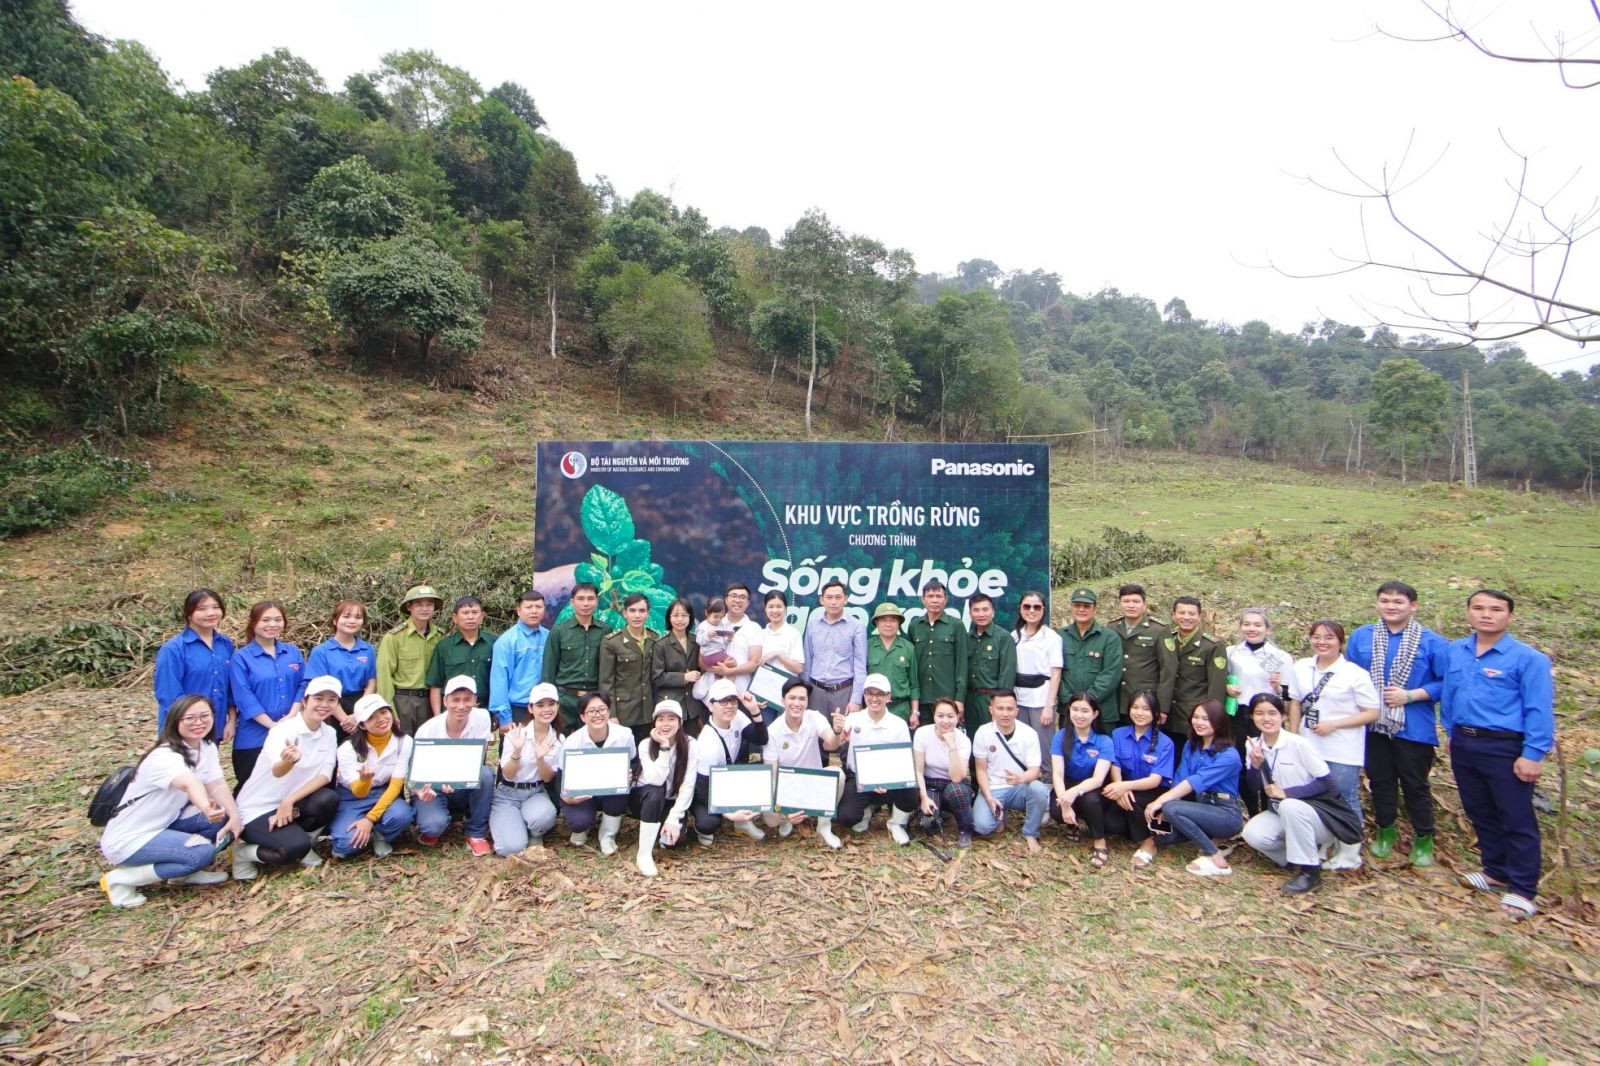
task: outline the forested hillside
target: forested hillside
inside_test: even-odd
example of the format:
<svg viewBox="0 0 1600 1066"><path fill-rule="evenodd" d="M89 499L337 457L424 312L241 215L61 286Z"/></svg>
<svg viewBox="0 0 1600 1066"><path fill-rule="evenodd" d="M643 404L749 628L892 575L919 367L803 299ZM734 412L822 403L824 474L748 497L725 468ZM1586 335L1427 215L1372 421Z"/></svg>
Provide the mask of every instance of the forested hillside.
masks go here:
<svg viewBox="0 0 1600 1066"><path fill-rule="evenodd" d="M305 61L279 48L182 94L138 42L98 40L73 22L63 0L4 0L0 63L0 535L45 526L140 478L139 466L121 459L128 437L169 431L205 402L183 367L202 353L289 331L308 352L510 399L507 362L541 360L605 381L617 408L717 402L703 384L709 368L732 360L802 385L794 400L809 433L817 410L845 411L888 440L909 432L959 440L1094 430L1111 450L1171 448L1435 479L1459 474L1461 372L1470 371L1482 475L1591 491L1600 433L1600 373L1549 375L1510 345L1478 351L1326 320L1286 334L1259 322L1205 322L1174 295L1163 303L1118 292L1063 293L1057 274L969 259L951 276L918 273L911 253L841 229L815 208L777 237L758 227L712 226L716 205L681 205L656 190L615 190L603 175L588 180L536 105L532 87L509 82L490 88L426 49L386 54L376 68L332 87Z"/></svg>

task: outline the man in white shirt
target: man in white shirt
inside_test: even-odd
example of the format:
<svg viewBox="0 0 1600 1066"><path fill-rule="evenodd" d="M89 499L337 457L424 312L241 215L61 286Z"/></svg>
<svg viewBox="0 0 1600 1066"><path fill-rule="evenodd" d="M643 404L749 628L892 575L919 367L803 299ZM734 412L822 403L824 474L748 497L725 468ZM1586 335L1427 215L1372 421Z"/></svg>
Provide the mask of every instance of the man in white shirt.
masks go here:
<svg viewBox="0 0 1600 1066"><path fill-rule="evenodd" d="M494 787L494 770L483 763L480 750L478 787L459 789L446 785L436 789L427 784L412 790L419 841L426 846L435 846L449 827L452 817L465 817L466 844L474 856L487 856L492 850L488 837L489 819ZM444 686L444 713L425 721L417 730L414 740L488 740L493 730L490 712L477 706L477 682L469 675L458 675L447 680Z"/></svg>
<svg viewBox="0 0 1600 1066"><path fill-rule="evenodd" d="M885 675L873 674L865 677L862 688L866 707L847 715L837 710L833 711L833 728L849 744L845 785L838 809L838 817L844 824L852 824L855 832L864 834L870 826L871 817L869 805L890 804L892 809L888 822L888 831L897 844L908 845L910 839L905 827L918 803L918 791L914 783L906 787L859 792L856 784L857 750L860 745L909 744L911 739L906 721L887 711L892 685Z"/></svg>
<svg viewBox="0 0 1600 1066"><path fill-rule="evenodd" d="M980 797L973 809L973 831L980 836L992 836L1003 824L1005 810L1023 810L1025 814L1022 833L1030 853L1042 851L1038 838L1049 799L1048 789L1041 780L1041 754L1035 729L1016 727L1018 709L1014 692L1002 691L992 695L990 701L991 721L979 727L973 738L973 753Z"/></svg>
<svg viewBox="0 0 1600 1066"><path fill-rule="evenodd" d="M732 626L735 632L728 650L729 659L714 665L711 669L717 676L731 679L741 693L747 689L752 675L762 662L763 626L747 616L752 596L747 585L736 583L728 587L724 595L727 611L726 624Z"/></svg>

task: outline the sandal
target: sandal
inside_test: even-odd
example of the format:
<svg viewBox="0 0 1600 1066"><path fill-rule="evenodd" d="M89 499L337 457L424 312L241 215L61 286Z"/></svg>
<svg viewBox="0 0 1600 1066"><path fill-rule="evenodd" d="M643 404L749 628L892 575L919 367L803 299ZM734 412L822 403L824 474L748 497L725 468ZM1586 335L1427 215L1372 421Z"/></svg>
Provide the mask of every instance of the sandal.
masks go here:
<svg viewBox="0 0 1600 1066"><path fill-rule="evenodd" d="M1154 863L1154 856L1147 852L1135 850L1130 861L1135 869L1151 867Z"/></svg>
<svg viewBox="0 0 1600 1066"><path fill-rule="evenodd" d="M1500 902L1503 912L1510 917L1519 921L1534 916L1537 912L1537 907L1533 902L1517 894L1508 892L1503 895Z"/></svg>
<svg viewBox="0 0 1600 1066"><path fill-rule="evenodd" d="M1105 848L1093 848L1090 861L1092 866L1096 868L1102 868L1106 866L1108 862L1108 850Z"/></svg>
<svg viewBox="0 0 1600 1066"><path fill-rule="evenodd" d="M1470 887L1480 891L1499 891L1507 887L1504 883L1494 881L1488 878L1486 874L1479 872L1475 872L1463 876L1461 881Z"/></svg>

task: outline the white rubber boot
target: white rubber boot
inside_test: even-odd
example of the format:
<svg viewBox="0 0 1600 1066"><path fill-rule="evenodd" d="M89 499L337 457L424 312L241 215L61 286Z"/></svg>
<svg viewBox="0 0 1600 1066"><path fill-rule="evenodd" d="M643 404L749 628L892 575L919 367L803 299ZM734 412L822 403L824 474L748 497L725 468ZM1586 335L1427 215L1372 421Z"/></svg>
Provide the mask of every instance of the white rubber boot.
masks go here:
<svg viewBox="0 0 1600 1066"><path fill-rule="evenodd" d="M304 868L313 869L322 865L324 861L320 855L313 849L307 851L305 855L299 860L299 865Z"/></svg>
<svg viewBox="0 0 1600 1066"><path fill-rule="evenodd" d="M910 843L910 837L905 827L909 822L912 812L896 809L892 810L888 820L888 830L892 838L898 845L905 846Z"/></svg>
<svg viewBox="0 0 1600 1066"><path fill-rule="evenodd" d="M372 838L372 849L375 857L381 858L389 855L393 852L393 847L391 843L379 833L375 831Z"/></svg>
<svg viewBox="0 0 1600 1066"><path fill-rule="evenodd" d="M153 863L134 867L117 867L110 870L100 878L100 887L106 892L111 905L122 908L137 907L147 902L147 898L136 890L140 887L160 882L162 878L157 875Z"/></svg>
<svg viewBox="0 0 1600 1066"><path fill-rule="evenodd" d="M865 834L870 828L874 812L874 806L868 805L864 810L861 818L857 823L852 826L852 832L856 834Z"/></svg>
<svg viewBox="0 0 1600 1066"><path fill-rule="evenodd" d="M1362 867L1361 843L1346 844L1339 841L1330 857L1322 863L1322 870L1334 870L1354 869Z"/></svg>
<svg viewBox="0 0 1600 1066"><path fill-rule="evenodd" d="M581 847L587 844L589 833L585 831L573 833L569 834L569 844L574 847Z"/></svg>
<svg viewBox="0 0 1600 1066"><path fill-rule="evenodd" d="M661 823L640 823L636 863L643 876L656 877L658 872L651 853L660 833Z"/></svg>
<svg viewBox="0 0 1600 1066"><path fill-rule="evenodd" d="M832 830L832 817L817 817L817 834L831 849L838 849L842 848L842 843Z"/></svg>
<svg viewBox="0 0 1600 1066"><path fill-rule="evenodd" d="M622 816L602 815L598 837L598 845L601 853L609 856L617 852L616 836L622 822Z"/></svg>
<svg viewBox="0 0 1600 1066"><path fill-rule="evenodd" d="M232 878L237 881L246 881L254 879L258 872L257 861L259 857L258 846L241 841L234 842L232 849Z"/></svg>
<svg viewBox="0 0 1600 1066"><path fill-rule="evenodd" d="M169 879L169 883L191 885L212 885L224 883L229 880L228 874L218 870L202 870L185 876Z"/></svg>
<svg viewBox="0 0 1600 1066"><path fill-rule="evenodd" d="M737 830L747 836L755 840L761 840L765 839L766 833L756 823L754 819L750 819L752 820L733 823Z"/></svg>
<svg viewBox="0 0 1600 1066"><path fill-rule="evenodd" d="M714 844L715 840L714 836L710 834L697 832L697 838L699 845L703 848L711 848Z"/></svg>

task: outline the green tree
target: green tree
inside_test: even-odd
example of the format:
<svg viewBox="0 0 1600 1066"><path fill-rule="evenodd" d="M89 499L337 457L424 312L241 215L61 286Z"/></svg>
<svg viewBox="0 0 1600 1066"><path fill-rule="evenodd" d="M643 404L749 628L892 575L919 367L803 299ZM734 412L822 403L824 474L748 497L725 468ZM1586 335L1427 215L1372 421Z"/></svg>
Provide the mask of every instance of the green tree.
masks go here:
<svg viewBox="0 0 1600 1066"><path fill-rule="evenodd" d="M569 282L576 263L594 241L598 223L594 199L579 175L575 159L570 152L558 145L550 145L540 156L531 173L525 198L531 213L529 251L543 280L549 321L549 349L552 360L557 359L557 331L559 294L561 287Z"/></svg>
<svg viewBox="0 0 1600 1066"><path fill-rule="evenodd" d="M502 104L535 131L546 125L545 121L539 112L530 93L518 83L508 81L502 83L489 91L488 97Z"/></svg>
<svg viewBox="0 0 1600 1066"><path fill-rule="evenodd" d="M618 274L604 282L607 309L599 316L598 326L617 371L617 402L619 409L623 391L630 385L645 384L667 388L693 380L710 361L712 350L705 301L690 283L673 273L653 275L640 263L626 263Z"/></svg>
<svg viewBox="0 0 1600 1066"><path fill-rule="evenodd" d="M254 151L260 148L273 120L287 112L312 110L319 98L326 96L326 86L313 66L285 49L279 48L239 68L219 68L207 76L206 103L228 128Z"/></svg>
<svg viewBox="0 0 1600 1066"><path fill-rule="evenodd" d="M1393 359L1382 362L1369 382L1372 421L1387 438L1400 463L1402 481L1408 480L1408 460L1422 455L1441 428L1450 400L1449 390L1444 381L1414 359Z"/></svg>
<svg viewBox="0 0 1600 1066"><path fill-rule="evenodd" d="M350 252L368 242L398 235L419 216L415 201L394 179L379 173L363 157L355 156L320 170L303 195L291 207L292 228L300 244L315 251Z"/></svg>
<svg viewBox="0 0 1600 1066"><path fill-rule="evenodd" d="M337 260L328 281L329 303L333 313L365 338L386 330L405 332L416 337L419 363L426 363L435 338L454 350L471 351L482 342L484 298L477 282L432 240L408 234L369 243Z"/></svg>
<svg viewBox="0 0 1600 1066"><path fill-rule="evenodd" d="M469 105L483 95L478 82L466 71L442 62L432 51L411 49L391 52L380 57L380 67L371 76L374 85L383 93L398 121L407 129L418 130L430 128L451 110Z"/></svg>
<svg viewBox="0 0 1600 1066"><path fill-rule="evenodd" d="M790 301L806 308L809 314L810 359L805 408L805 427L808 435L812 434L812 407L818 368L818 310L834 306L840 298L841 290L849 271L844 234L820 210L811 209L787 231L781 243L777 261L777 275L781 287Z"/></svg>
<svg viewBox="0 0 1600 1066"><path fill-rule="evenodd" d="M496 99L455 106L437 129L437 159L453 186L455 207L469 217L485 217L502 220L517 217L523 210L523 192L540 151L538 140L531 127Z"/></svg>

